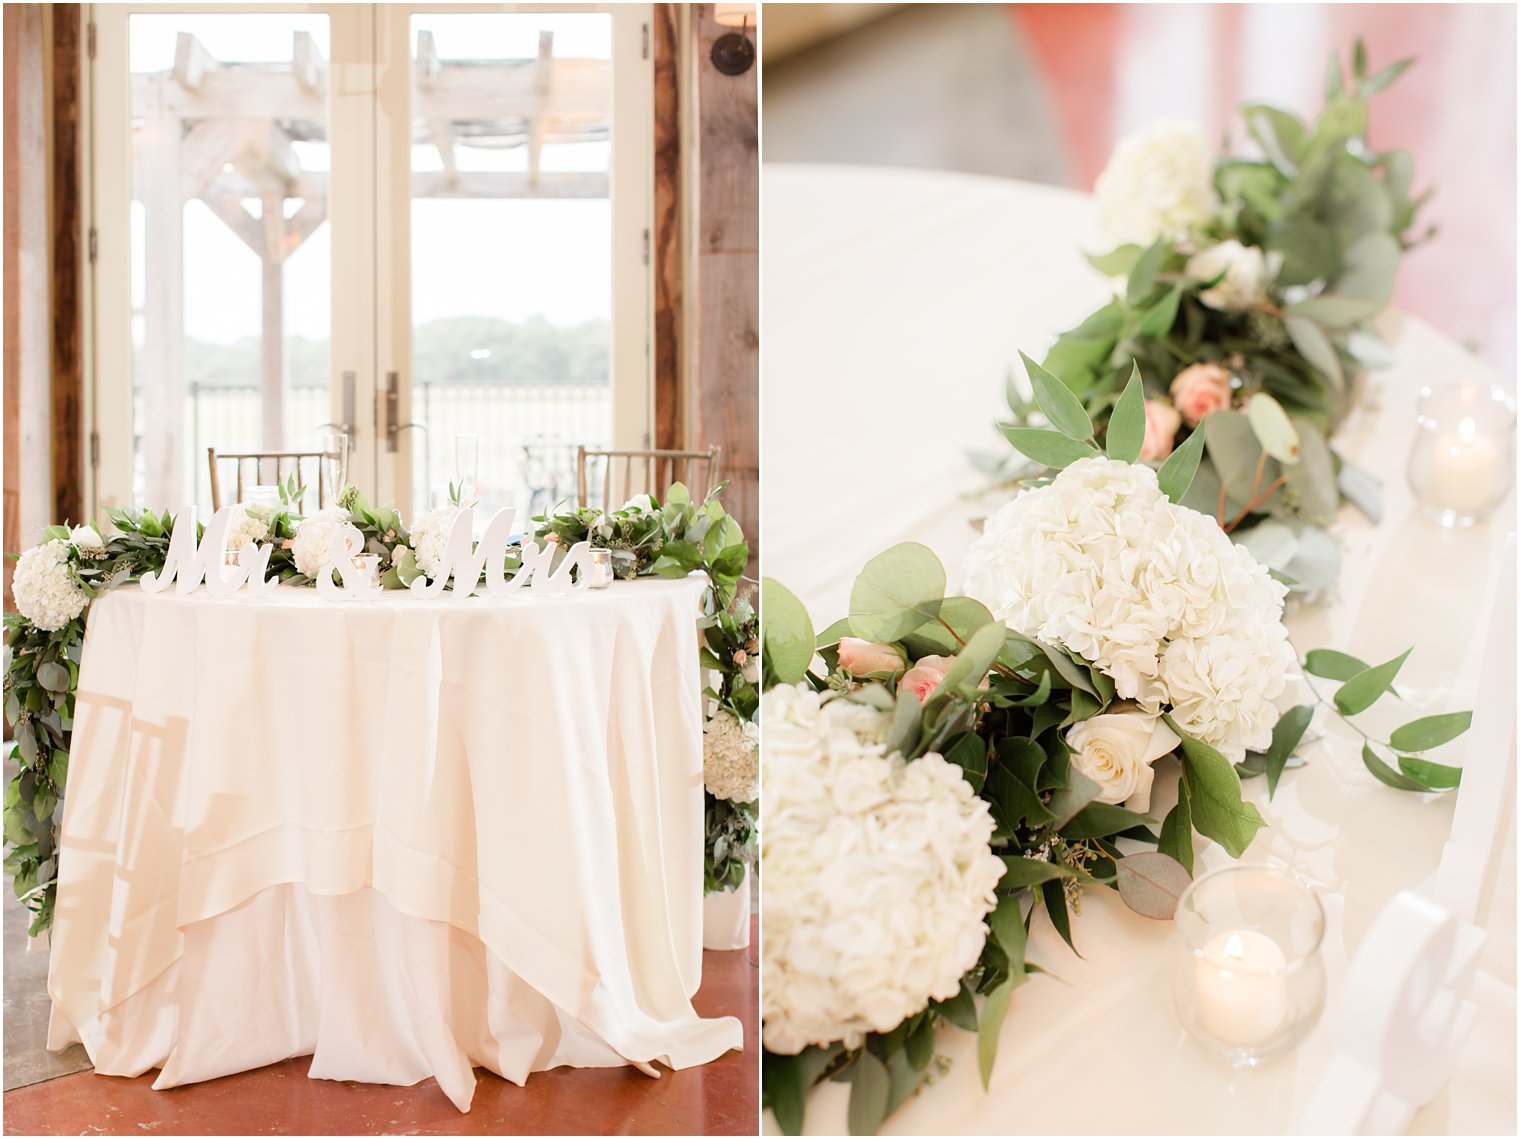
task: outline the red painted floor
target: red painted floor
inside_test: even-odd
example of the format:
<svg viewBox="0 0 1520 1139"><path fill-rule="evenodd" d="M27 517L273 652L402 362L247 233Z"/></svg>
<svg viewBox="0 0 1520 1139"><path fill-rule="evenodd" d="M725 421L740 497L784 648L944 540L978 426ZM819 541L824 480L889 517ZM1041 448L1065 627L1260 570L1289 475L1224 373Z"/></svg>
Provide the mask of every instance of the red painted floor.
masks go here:
<svg viewBox="0 0 1520 1139"><path fill-rule="evenodd" d="M744 1022L744 1053L730 1053L711 1064L650 1079L633 1069L561 1069L533 1074L522 1089L480 1069L471 1112L460 1115L431 1079L411 1088L307 1079L307 1057L212 1081L159 1092L152 1089L153 1073L133 1080L79 1073L8 1092L2 1098L5 1134L204 1135L257 1134L410 1134L433 1135L528 1134L756 1134L759 1108L758 922L755 918L749 950L704 954L703 984L693 1003L704 1016L734 1015Z"/></svg>

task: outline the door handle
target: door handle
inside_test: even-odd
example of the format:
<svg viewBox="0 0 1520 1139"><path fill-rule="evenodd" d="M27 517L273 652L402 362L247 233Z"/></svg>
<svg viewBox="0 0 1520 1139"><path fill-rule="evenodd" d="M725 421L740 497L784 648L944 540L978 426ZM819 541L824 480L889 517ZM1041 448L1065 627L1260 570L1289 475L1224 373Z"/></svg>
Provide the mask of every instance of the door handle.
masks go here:
<svg viewBox="0 0 1520 1139"><path fill-rule="evenodd" d="M401 431L409 429L427 430L426 423L418 421L399 423L399 372L389 370L386 374L384 394L386 451L394 454L399 448L399 435Z"/></svg>

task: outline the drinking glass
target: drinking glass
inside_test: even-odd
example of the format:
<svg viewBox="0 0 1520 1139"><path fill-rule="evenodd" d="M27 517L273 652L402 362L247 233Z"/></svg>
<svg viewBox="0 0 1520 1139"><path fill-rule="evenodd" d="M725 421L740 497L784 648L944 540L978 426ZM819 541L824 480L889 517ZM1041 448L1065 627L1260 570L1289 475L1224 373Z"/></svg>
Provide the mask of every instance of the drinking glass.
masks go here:
<svg viewBox="0 0 1520 1139"><path fill-rule="evenodd" d="M479 434L468 433L454 435L455 467L454 478L459 488L459 495L463 503L468 503L474 498L478 477L479 449Z"/></svg>
<svg viewBox="0 0 1520 1139"><path fill-rule="evenodd" d="M322 436L322 474L326 489L327 500L321 505L331 505L341 494L346 485L349 439L346 433L330 433Z"/></svg>

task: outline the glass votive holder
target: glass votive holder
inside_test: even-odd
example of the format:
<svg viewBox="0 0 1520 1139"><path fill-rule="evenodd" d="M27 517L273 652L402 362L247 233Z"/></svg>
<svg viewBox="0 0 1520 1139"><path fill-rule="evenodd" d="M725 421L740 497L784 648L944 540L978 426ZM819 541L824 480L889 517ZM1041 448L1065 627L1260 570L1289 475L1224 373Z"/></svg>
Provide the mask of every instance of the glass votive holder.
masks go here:
<svg viewBox="0 0 1520 1139"><path fill-rule="evenodd" d="M363 580L374 586L379 586L381 555L374 554L359 554L352 557L352 563L355 569L360 571Z"/></svg>
<svg viewBox="0 0 1520 1139"><path fill-rule="evenodd" d="M614 575L611 550L604 548L592 548L588 551L589 561L587 571L591 589L605 589L613 583Z"/></svg>
<svg viewBox="0 0 1520 1139"><path fill-rule="evenodd" d="M275 513L279 512L281 507L280 488L275 485L254 485L249 492L246 505L264 507Z"/></svg>
<svg viewBox="0 0 1520 1139"><path fill-rule="evenodd" d="M1417 406L1418 430L1407 465L1408 482L1423 510L1444 527L1466 527L1478 522L1505 499L1513 478L1516 413L1513 398L1497 387L1483 388L1467 382L1422 387Z"/></svg>
<svg viewBox="0 0 1520 1139"><path fill-rule="evenodd" d="M1321 947L1326 921L1317 895L1281 867L1265 864L1236 864L1205 874L1189 885L1179 902L1174 923L1180 943L1174 976L1175 1004L1185 1028L1205 1047L1236 1067L1252 1066L1291 1049L1305 1038L1320 1018L1325 998L1325 978Z"/></svg>
<svg viewBox="0 0 1520 1139"><path fill-rule="evenodd" d="M231 581L236 577L240 567L241 548L224 550L224 560L220 572L221 581Z"/></svg>

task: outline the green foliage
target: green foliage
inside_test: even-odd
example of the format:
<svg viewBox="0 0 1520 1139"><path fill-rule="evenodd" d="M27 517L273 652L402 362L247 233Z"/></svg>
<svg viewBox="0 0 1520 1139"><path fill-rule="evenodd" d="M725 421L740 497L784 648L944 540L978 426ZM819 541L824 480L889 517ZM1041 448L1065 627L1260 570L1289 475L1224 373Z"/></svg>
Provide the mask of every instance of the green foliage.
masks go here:
<svg viewBox="0 0 1520 1139"><path fill-rule="evenodd" d="M1312 591L1332 581L1337 564L1321 540L1345 489L1337 476L1342 464L1326 442L1350 408L1357 372L1380 352L1372 323L1387 305L1403 252L1421 239L1413 227L1423 197L1412 197L1413 168L1407 151L1374 152L1367 139L1368 100L1410 66L1406 59L1368 75L1359 49L1345 78L1333 59L1325 104L1317 120L1306 123L1284 108L1245 103L1239 115L1260 155L1221 155L1213 176L1221 204L1215 219L1182 245L1163 238L1145 249L1130 244L1088 258L1100 272L1125 279L1115 298L1056 339L1041 365L1026 360L1035 407L1011 390L1012 421L998 426L1017 452L993 471L1004 478L1023 478L1029 467L1057 469L1100 452L1126 460L1138 455L1131 385L1138 369L1148 398L1166 400L1172 380L1190 364L1219 364L1233 374L1244 434L1224 428L1222 411L1208 418L1218 433L1203 454L1196 429L1181 428L1162 485L1175 502L1198 473L1190 506L1216 516L1221 526L1244 537L1255 527L1273 522L1281 577L1295 590ZM1206 304L1201 295L1219 282L1188 276L1189 253L1230 239L1259 249L1277 272L1261 302L1229 312ZM1262 448L1270 461L1260 479L1252 478ZM1030 420L1036 406L1052 430Z"/></svg>
<svg viewBox="0 0 1520 1139"><path fill-rule="evenodd" d="M708 578L700 624L702 664L717 673L718 685L706 691L710 706L750 722L758 713L758 617L742 577L749 553L741 530L720 504L721 485L701 503L694 503L685 487L675 483L663 504L614 512L569 511L537 519L540 534L553 531L564 545L591 539L612 547L618 576L680 576L700 571ZM33 913L32 934L49 928L56 896L58 829L65 786L86 612L60 630L42 631L15 612L5 613L5 637L11 655L5 676L5 712L13 727L20 769L7 788L4 818L8 867L17 894ZM163 568L174 520L169 512L114 510L103 554L89 558L70 547L71 566L79 585L91 599L111 588ZM755 858L756 812L754 804L732 804L707 795L707 889L732 887ZM356 488L346 487L338 500L363 536L367 552L381 555L386 588L404 588L419 575L406 528L395 506L373 508ZM279 486L282 508L269 520L270 575L289 585L308 584L284 543L294 536L301 517L293 510L305 491L293 475ZM51 526L44 539L69 538L68 526ZM508 550L508 568L515 568L517 554Z"/></svg>

